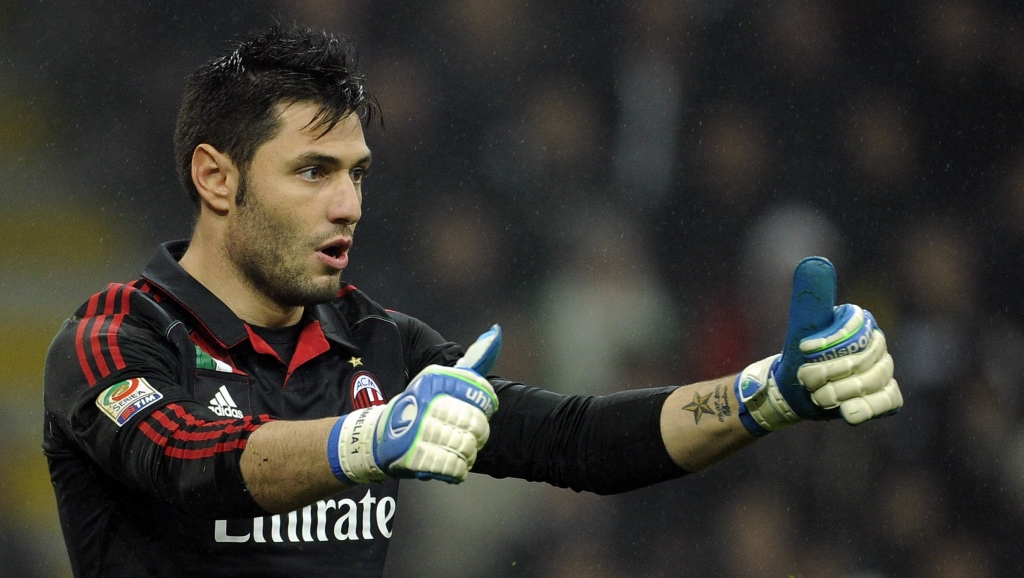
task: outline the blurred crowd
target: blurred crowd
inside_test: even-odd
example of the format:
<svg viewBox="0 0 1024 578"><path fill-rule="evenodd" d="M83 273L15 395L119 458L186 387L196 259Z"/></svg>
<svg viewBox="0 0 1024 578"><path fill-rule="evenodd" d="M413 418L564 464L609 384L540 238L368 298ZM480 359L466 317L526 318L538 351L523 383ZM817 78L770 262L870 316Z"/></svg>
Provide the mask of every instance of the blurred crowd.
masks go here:
<svg viewBox="0 0 1024 578"><path fill-rule="evenodd" d="M506 347L496 373L558 391L590 395L718 377L779 350L783 336L792 268L802 256L821 253L838 265L840 301L865 305L886 331L906 405L898 416L854 428L834 423L805 424L777 433L706 471L626 495L601 498L519 481L473 477L464 485L405 483L387 576L618 577L636 576L991 577L1024 575L1024 246L1024 10L1013 0L812 1L666 0L607 1L443 0L416 3L325 0L118 3L0 0L0 567L4 576L69 576L44 459L41 454L41 369L47 345L65 317L108 281L132 279L159 242L189 235L192 214L174 174L170 137L185 75L236 38L278 19L344 33L357 42L368 85L384 109L384 126L367 130L374 161L348 279L388 308L409 312L464 345L494 321L506 329Z"/></svg>

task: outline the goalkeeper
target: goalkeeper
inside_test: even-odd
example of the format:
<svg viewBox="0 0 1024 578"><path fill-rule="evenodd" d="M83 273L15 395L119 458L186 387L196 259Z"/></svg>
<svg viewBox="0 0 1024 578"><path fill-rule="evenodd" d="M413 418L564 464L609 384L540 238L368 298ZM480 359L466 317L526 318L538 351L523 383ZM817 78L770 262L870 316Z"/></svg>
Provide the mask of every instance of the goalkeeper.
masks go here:
<svg viewBox="0 0 1024 578"><path fill-rule="evenodd" d="M737 375L681 387L636 390L600 397L565 396L489 375L501 347L501 328L492 327L464 352L421 321L381 307L341 278L361 213L362 184L371 159L361 127L378 113L342 39L325 33L275 27L200 68L188 81L174 139L180 180L198 213L192 238L163 244L135 282L111 285L84 304L62 327L48 353L45 371L44 445L73 571L76 576L381 576L403 477L459 483L472 471L498 477L517 477L600 494L626 491L695 472L773 431L807 420L841 419L853 425L898 411L902 403L884 336L869 313L854 305L835 306L836 274L827 259L811 257L796 265L788 331L779 354L751 365Z"/></svg>

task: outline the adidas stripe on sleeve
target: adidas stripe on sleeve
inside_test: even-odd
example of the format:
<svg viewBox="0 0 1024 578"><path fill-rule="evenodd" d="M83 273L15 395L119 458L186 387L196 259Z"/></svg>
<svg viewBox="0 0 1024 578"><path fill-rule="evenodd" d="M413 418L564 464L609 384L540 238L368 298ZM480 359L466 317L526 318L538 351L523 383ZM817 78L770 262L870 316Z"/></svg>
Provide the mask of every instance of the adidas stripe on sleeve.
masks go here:
<svg viewBox="0 0 1024 578"><path fill-rule="evenodd" d="M65 325L52 344L47 358L45 400L47 418L108 473L128 485L159 497L178 508L203 516L254 515L263 513L246 490L237 461L248 437L268 416L242 417L225 391L208 406L195 402L186 392L187 380L195 365L195 349L184 327L170 318L144 289L131 285L113 284L91 298Z"/></svg>

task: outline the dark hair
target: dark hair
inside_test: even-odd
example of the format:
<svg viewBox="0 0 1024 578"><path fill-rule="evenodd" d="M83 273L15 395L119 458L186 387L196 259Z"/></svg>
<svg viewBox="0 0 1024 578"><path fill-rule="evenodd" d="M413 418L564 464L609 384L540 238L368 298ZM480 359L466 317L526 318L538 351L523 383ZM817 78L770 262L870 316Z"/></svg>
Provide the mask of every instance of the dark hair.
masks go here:
<svg viewBox="0 0 1024 578"><path fill-rule="evenodd" d="M174 136L175 153L180 182L198 212L200 197L191 177L191 157L198 144L207 143L228 156L245 175L258 147L276 134L280 120L276 108L280 103L307 102L320 106L310 125L326 133L348 115L355 112L366 124L381 118L379 107L374 97L365 90L362 76L357 73L355 51L350 42L338 35L276 24L268 30L244 40L229 52L201 66L187 80Z"/></svg>

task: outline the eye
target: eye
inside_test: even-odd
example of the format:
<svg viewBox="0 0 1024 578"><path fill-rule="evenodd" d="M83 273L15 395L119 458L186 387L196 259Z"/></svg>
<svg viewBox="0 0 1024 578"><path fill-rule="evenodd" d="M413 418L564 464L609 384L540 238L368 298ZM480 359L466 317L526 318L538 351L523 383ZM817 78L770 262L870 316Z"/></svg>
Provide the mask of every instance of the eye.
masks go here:
<svg viewBox="0 0 1024 578"><path fill-rule="evenodd" d="M300 170L297 174L305 180L310 181L315 181L326 177L326 173L321 166L312 166Z"/></svg>
<svg viewBox="0 0 1024 578"><path fill-rule="evenodd" d="M369 169L365 167L355 167L350 173L352 181L357 184L361 183L362 181L368 173Z"/></svg>

